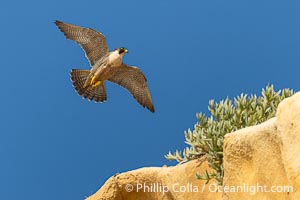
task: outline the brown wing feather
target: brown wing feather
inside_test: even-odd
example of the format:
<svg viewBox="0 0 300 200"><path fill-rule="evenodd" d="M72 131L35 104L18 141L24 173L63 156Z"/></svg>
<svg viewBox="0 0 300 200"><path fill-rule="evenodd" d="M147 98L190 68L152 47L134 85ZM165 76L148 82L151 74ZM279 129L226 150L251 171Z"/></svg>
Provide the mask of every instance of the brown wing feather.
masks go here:
<svg viewBox="0 0 300 200"><path fill-rule="evenodd" d="M64 34L66 38L72 40L76 42L82 47L85 52L87 58L92 66L101 58L106 54L110 51L109 50L108 47L106 43L106 39L104 35L92 29L78 26L58 21L55 21L55 23L58 27Z"/></svg>
<svg viewBox="0 0 300 200"><path fill-rule="evenodd" d="M108 80L117 84L123 87L129 91L133 96L143 107L147 107L151 112L154 112L154 107L152 101L151 95L146 82L146 78L142 72L137 67L133 67L123 64L124 65L119 68L118 68L114 75L110 78Z"/></svg>

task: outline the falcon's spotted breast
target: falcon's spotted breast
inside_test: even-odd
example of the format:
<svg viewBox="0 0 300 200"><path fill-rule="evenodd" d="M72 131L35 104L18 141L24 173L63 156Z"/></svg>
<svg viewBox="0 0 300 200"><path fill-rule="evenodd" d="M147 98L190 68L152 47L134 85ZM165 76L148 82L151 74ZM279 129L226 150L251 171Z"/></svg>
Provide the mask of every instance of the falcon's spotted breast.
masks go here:
<svg viewBox="0 0 300 200"><path fill-rule="evenodd" d="M67 39L73 40L79 44L85 52L86 56L89 61L91 66L91 70L83 70L75 69L71 70L71 79L76 90L79 95L92 101L99 102L103 102L107 100L105 85L105 81L109 81L115 83L127 89L142 106L147 108L152 112L154 112L154 108L149 90L147 85L147 81L144 75L139 68L122 63L123 56L129 51L123 47L110 51L106 43L106 39L104 35L92 29L78 26L58 21L54 22L62 32L63 32Z"/></svg>

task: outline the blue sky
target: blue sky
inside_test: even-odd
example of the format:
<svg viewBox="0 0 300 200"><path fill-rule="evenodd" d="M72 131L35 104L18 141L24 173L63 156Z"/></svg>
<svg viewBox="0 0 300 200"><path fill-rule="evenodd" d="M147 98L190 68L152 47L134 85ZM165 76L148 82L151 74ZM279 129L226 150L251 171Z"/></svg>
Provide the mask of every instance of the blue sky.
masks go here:
<svg viewBox="0 0 300 200"><path fill-rule="evenodd" d="M96 192L105 180L116 173L147 166L159 166L172 164L163 157L170 150L181 149L185 146L183 131L192 127L196 121L195 114L201 111L206 112L209 99L221 100L227 96L233 97L241 93L258 93L269 83L273 83L276 89L288 87L296 90L300 89L299 79L300 69L300 1L279 1L275 0L249 1L223 1L219 0L205 1L95 1L88 3L81 1L28 1L3 1L0 10L1 38L0 53L1 77L0 82L1 94L0 158L0 199L46 199L82 199ZM62 21L93 28L105 34L110 49L123 46L129 49L129 53L124 58L125 63L139 66L146 75L156 110L154 114L138 105L128 92L114 84L107 84L108 102L100 105L84 100L76 94L69 79L69 72L72 68L89 69L89 64L79 46L74 42L65 39L63 35L53 23L57 19Z"/></svg>

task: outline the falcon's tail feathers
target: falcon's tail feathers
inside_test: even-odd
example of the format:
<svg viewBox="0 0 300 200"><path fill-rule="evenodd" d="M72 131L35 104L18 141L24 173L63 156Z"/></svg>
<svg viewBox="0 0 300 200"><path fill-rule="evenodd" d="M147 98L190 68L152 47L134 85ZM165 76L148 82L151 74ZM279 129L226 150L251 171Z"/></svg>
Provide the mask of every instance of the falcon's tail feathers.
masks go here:
<svg viewBox="0 0 300 200"><path fill-rule="evenodd" d="M96 87L93 87L90 85L86 87L84 87L84 85L90 72L89 70L86 70L72 69L70 75L71 75L71 79L73 83L73 85L78 94L84 98L86 98L90 100L91 101L99 102L103 102L107 100L106 91L105 87L104 82L100 85Z"/></svg>

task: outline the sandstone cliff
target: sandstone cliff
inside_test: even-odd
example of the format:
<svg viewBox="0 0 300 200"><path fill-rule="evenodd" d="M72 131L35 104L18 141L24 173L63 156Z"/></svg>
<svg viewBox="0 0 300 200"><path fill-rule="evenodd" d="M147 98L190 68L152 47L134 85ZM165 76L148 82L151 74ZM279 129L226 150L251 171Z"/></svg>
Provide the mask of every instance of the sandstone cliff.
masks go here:
<svg viewBox="0 0 300 200"><path fill-rule="evenodd" d="M211 200L222 199L226 200L255 199L259 200L276 199L280 200L283 199L296 200L300 199L300 133L300 93L296 93L295 95L282 101L279 106L275 117L259 125L242 129L226 135L224 143L224 178L223 187L219 187L212 181L207 184L204 181L196 179L195 174L198 172L203 173L209 169L207 162L196 160L183 164L172 167L149 167L135 170L116 175L112 177L93 195L86 200L90 200L166 200Z"/></svg>

